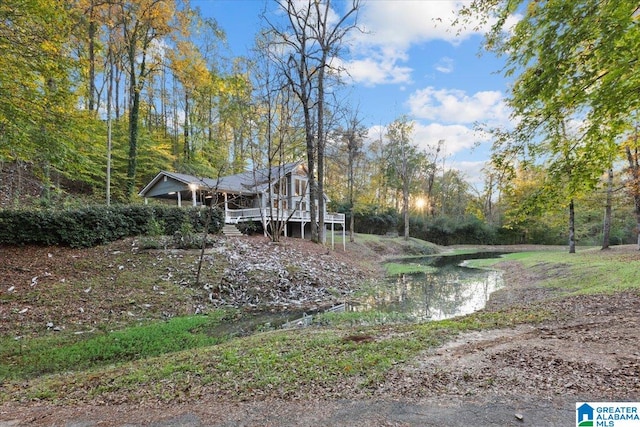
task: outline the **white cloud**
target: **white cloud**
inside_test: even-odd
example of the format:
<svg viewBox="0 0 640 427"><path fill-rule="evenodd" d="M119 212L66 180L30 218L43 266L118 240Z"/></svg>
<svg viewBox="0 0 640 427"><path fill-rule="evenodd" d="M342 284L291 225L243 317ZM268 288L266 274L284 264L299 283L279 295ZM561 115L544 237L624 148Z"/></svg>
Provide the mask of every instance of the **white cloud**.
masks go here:
<svg viewBox="0 0 640 427"><path fill-rule="evenodd" d="M452 58L448 57L442 57L435 65L435 69L440 72L443 73L447 74L453 72L454 68L454 61Z"/></svg>
<svg viewBox="0 0 640 427"><path fill-rule="evenodd" d="M465 91L453 89L436 89L431 86L412 93L407 102L412 116L419 119L437 120L447 123L473 123L477 122L504 123L508 122L509 115L501 91L481 91L469 96Z"/></svg>
<svg viewBox="0 0 640 427"><path fill-rule="evenodd" d="M465 5L469 6L469 1L451 0L394 0L378 1L375 0L364 2L360 14L359 20L362 25L365 34L357 39L367 44L391 47L400 50L406 50L413 44L437 40L441 40L457 45L471 36L488 32L495 19L491 18L484 20L481 15L467 17L464 23L458 18L458 13ZM508 18L504 27L508 31L512 30L522 16L515 13Z"/></svg>
<svg viewBox="0 0 640 427"><path fill-rule="evenodd" d="M451 156L462 153L469 153L473 148L490 140L488 135L461 124L444 125L438 123L424 124L414 121L413 126L412 143L416 144L420 149L429 150L436 147L440 140L444 140L442 156ZM369 128L368 133L368 141L373 142L385 137L386 131L386 126L380 125L374 125Z"/></svg>
<svg viewBox="0 0 640 427"><path fill-rule="evenodd" d="M414 123L414 141L421 148L426 149L430 147L435 147L440 140L444 140L443 151L443 155L450 156L459 153L469 151L477 144L486 141L485 137L479 134L469 127L460 124L446 125L435 123L425 125L418 123Z"/></svg>
<svg viewBox="0 0 640 427"><path fill-rule="evenodd" d="M406 50L410 45L421 42L433 40L447 40L455 45L474 32L466 31L458 36L456 28L452 28L452 22L456 17L455 13L462 7L463 2L448 0L434 1L395 0L393 1L371 1L364 3L360 17L367 35L366 42L382 46L391 46L401 50Z"/></svg>
<svg viewBox="0 0 640 427"><path fill-rule="evenodd" d="M474 187L477 191L482 191L484 187L484 182L485 176L482 169L486 167L487 161L454 161L446 166L451 169L455 169L461 172L464 176L466 181Z"/></svg>
<svg viewBox="0 0 640 427"><path fill-rule="evenodd" d="M402 84L411 82L411 75L412 69L408 67L398 65L394 59L369 57L369 58L360 59L349 61L340 61L340 68L344 69L348 73L349 79L356 83L362 84L365 86L373 86L379 84ZM338 62L334 59L331 64L336 66Z"/></svg>
<svg viewBox="0 0 640 427"><path fill-rule="evenodd" d="M359 19L363 32L351 32L346 42L350 49L353 60L349 61L345 65L354 82L370 85L385 83L407 83L411 81L411 68L399 65L408 61L408 52L411 46L435 40L443 40L456 45L477 32L453 27L452 22L456 17L456 13L462 6L463 2L446 0L434 1L394 0L392 1L370 1L363 4ZM451 58L443 58L436 66L437 71L445 73L451 72L453 64ZM359 58L369 58L364 60Z"/></svg>
<svg viewBox="0 0 640 427"><path fill-rule="evenodd" d="M344 43L349 47L353 60L345 64L355 83L364 83L370 85L385 83L400 83L409 82L411 69L397 64L408 61L408 51L413 46L436 40L444 41L456 46L472 36L487 33L493 20L482 22L479 15L476 20L472 18L464 24L454 25L460 10L469 1L443 0L432 1L422 0L382 0L364 2L359 14L359 27L364 31L351 31ZM443 73L452 72L452 65L446 57L436 65L436 70ZM514 15L507 19L506 28L511 29L521 17ZM367 62L354 60L358 58L372 58ZM363 73L362 65L367 65L369 73Z"/></svg>

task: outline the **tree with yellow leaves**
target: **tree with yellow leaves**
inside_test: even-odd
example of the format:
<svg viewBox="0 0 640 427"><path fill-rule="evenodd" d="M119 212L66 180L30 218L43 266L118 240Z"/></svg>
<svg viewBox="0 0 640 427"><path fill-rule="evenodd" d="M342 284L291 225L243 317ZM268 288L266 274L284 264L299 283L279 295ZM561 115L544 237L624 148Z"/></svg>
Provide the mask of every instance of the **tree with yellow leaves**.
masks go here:
<svg viewBox="0 0 640 427"><path fill-rule="evenodd" d="M172 32L172 20L176 11L175 0L116 0L116 22L122 32L123 37L128 81L129 111L129 144L126 194L129 199L135 194L137 165L138 161L138 140L141 100L141 95L149 77L159 63L156 56L161 54L162 48L162 37Z"/></svg>

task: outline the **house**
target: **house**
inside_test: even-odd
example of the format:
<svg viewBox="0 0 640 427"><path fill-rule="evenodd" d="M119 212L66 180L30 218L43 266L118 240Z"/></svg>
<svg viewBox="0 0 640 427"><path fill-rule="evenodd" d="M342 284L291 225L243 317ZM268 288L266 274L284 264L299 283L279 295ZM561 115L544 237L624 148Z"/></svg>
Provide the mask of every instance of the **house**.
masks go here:
<svg viewBox="0 0 640 427"><path fill-rule="evenodd" d="M285 235L303 238L310 233L310 201L307 180L307 169L303 161L216 178L204 178L161 170L138 194L145 198L145 203L151 198L174 200L179 207L185 204L196 206L216 204L224 210L225 223L230 224L253 221L261 223L264 230L268 229L274 221L286 221ZM333 246L334 228L336 224L342 227L343 239L344 243L345 214L329 213L325 211L325 226L331 226L331 237ZM328 198L323 193L326 203Z"/></svg>

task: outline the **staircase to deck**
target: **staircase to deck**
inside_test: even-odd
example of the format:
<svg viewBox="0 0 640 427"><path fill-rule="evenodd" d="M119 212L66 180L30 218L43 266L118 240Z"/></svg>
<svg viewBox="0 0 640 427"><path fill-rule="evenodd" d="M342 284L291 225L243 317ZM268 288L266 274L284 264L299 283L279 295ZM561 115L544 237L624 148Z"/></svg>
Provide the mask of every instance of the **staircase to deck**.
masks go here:
<svg viewBox="0 0 640 427"><path fill-rule="evenodd" d="M236 225L230 224L225 224L223 228L222 232L225 236L232 237L239 237L244 236L237 227Z"/></svg>

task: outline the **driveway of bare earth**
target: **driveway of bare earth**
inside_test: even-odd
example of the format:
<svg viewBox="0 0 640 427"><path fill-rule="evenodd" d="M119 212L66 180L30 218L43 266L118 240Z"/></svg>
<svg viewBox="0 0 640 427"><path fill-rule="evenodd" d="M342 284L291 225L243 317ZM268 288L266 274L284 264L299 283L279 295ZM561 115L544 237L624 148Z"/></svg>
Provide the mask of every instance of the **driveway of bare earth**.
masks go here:
<svg viewBox="0 0 640 427"><path fill-rule="evenodd" d="M512 261L500 263L507 286L493 295L486 312L514 313L513 326L463 332L437 346L425 348L410 360L393 366L376 383L362 387L356 375L328 387L309 385L287 393L275 389L249 398L220 392L213 383L178 399L137 399L111 392L107 401L99 394L80 394L68 383L69 395L79 398L28 398L20 391L33 386L33 380L3 382L1 387L0 426L438 426L575 425L575 403L582 401L640 401L640 294L634 290L594 295L559 296L559 290L541 285L551 276L570 274L558 265L552 270L524 268L519 262ZM363 280L382 275L378 266L386 254L378 247L356 244L334 251L306 242L288 239L277 246L261 238L223 239L208 253L206 282L214 283L214 272L225 272L227 288L236 290L236 296L218 286L218 295L200 286L190 286L187 271L193 271L193 259L185 252L174 250L141 251L138 242L130 240L103 247L79 250L60 248L0 247L0 334L17 340L57 333L82 334L92 330L125 326L135 320L159 320L173 316L190 315L216 305L261 305L270 294L269 309L328 306L351 295ZM605 256L623 258L631 264L640 261L638 249L624 246L609 250ZM553 313L540 322L523 322L515 313L523 307ZM262 289L253 291L250 279L258 276Z"/></svg>

